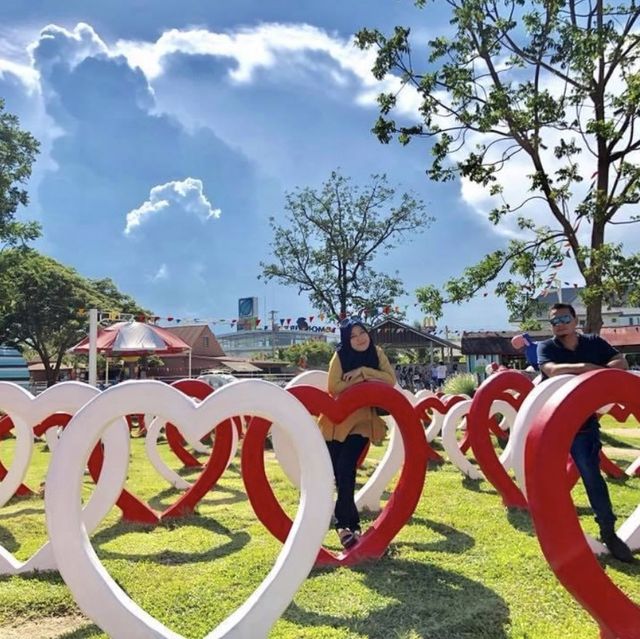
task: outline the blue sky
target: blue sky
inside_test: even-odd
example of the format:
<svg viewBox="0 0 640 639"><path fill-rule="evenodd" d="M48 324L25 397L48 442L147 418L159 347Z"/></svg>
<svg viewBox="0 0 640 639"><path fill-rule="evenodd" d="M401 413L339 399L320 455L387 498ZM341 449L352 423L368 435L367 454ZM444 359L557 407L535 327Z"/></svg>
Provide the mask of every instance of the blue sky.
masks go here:
<svg viewBox="0 0 640 639"><path fill-rule="evenodd" d="M257 280L260 260L269 260L269 217L283 215L284 194L300 186L320 186L335 167L361 184L373 173L386 173L391 182L422 197L436 221L426 232L376 262L379 269L398 272L410 294L398 303L407 307L409 320L423 319L412 292L422 284L440 284L507 240L484 219L482 200L455 184L431 184L424 175L429 156L425 143L381 145L370 131L377 116L375 96L383 87L370 76L370 56L354 48L350 38L362 27L378 27L388 33L395 24L409 24L422 40L448 29L447 18L432 7L418 11L411 0L294 1L206 0L118 0L96 3L77 0L4 0L0 6L0 93L7 106L43 144L30 185L31 204L21 216L42 222L44 234L37 248L90 277L112 277L119 287L161 317L236 318L238 297L258 297L261 317L274 308L283 319L318 314L296 290ZM456 329L507 329L507 310L491 294L447 309L438 326ZM411 114L411 95L401 107ZM218 334L230 327L216 326Z"/></svg>

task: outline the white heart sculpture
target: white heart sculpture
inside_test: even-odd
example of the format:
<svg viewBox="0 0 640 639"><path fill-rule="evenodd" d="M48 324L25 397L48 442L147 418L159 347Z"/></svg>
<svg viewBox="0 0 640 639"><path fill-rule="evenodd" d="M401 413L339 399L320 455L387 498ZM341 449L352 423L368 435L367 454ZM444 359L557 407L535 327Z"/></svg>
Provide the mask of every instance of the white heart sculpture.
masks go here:
<svg viewBox="0 0 640 639"><path fill-rule="evenodd" d="M442 432L442 440L443 446L451 462L464 474L473 479L482 479L483 475L480 471L460 450L456 437L456 431L460 423L469 412L472 400L468 399L458 403L451 407L444 417ZM491 407L491 415L500 414L504 417L501 427L505 430L516 420L516 411L510 404L503 400L495 400ZM510 468L512 455L511 440L511 434L509 441L498 459L505 469Z"/></svg>
<svg viewBox="0 0 640 639"><path fill-rule="evenodd" d="M48 448L51 453L55 452L55 448L57 447L58 441L63 431L62 427L54 427L46 430L44 435L46 443Z"/></svg>
<svg viewBox="0 0 640 639"><path fill-rule="evenodd" d="M640 455L638 455L634 461L629 465L625 471L626 474L630 477L632 477L636 475L636 470L637 472L638 467L640 467Z"/></svg>
<svg viewBox="0 0 640 639"><path fill-rule="evenodd" d="M145 437L145 450L150 461L155 470L171 485L180 490L188 490L193 485L176 472L168 466L160 456L158 448L158 439L166 424L165 420L158 417L154 417L147 429L147 433ZM235 427L232 430L232 443L230 453L225 468L226 469L234 458L236 454L238 445L238 433ZM210 453L211 448L207 447Z"/></svg>
<svg viewBox="0 0 640 639"><path fill-rule="evenodd" d="M183 435L188 430L191 437L199 439L211 430L211 424L218 424L238 414L259 416L273 422L274 428L286 431L301 462L301 490L299 508L290 533L274 566L262 583L242 606L208 635L206 639L257 639L266 636L312 568L328 527L332 510L332 470L329 455L317 425L300 402L281 388L261 380L245 380L226 385L198 404L176 389L157 381L124 382L105 391L83 407L69 423L51 464L45 500L48 528L61 574L82 610L113 639L174 638L180 637L136 605L106 572L91 546L80 517L82 471L91 450L109 424L121 415L145 412L161 416L177 426Z"/></svg>
<svg viewBox="0 0 640 639"><path fill-rule="evenodd" d="M274 429L271 433L274 454L283 471L289 480L294 486L299 487L300 483L300 469L297 456L294 453L291 441L283 431ZM295 386L307 385L327 392L328 376L327 372L318 370L309 370L295 377L286 384L285 390Z"/></svg>
<svg viewBox="0 0 640 639"><path fill-rule="evenodd" d="M541 382L530 391L523 401L520 407L511 431L510 437L512 466L517 484L526 498L525 465L525 451L526 439L532 425L534 417L547 402L556 390L575 377L571 375L558 375Z"/></svg>
<svg viewBox="0 0 640 639"><path fill-rule="evenodd" d="M0 385L0 408L9 414L17 431L17 446L21 446L20 437L23 429L28 429L30 441L33 441L32 427L53 413L58 412L74 414L87 402L101 393L97 389L79 382L63 382L49 388L36 397L17 385L3 381ZM96 487L82 512L82 523L89 534L96 528L112 507L113 501L119 495L126 478L126 464L122 460L128 456L129 446L129 431L125 420L121 419L118 424L108 430L103 437L105 462ZM56 569L51 543L47 542L25 562L20 562L7 550L0 546L0 574L15 574ZM21 467L21 473L17 479L19 485L23 480L28 468L28 464ZM47 477L46 492L51 488ZM58 449L57 441L50 449ZM14 470L15 460L9 472Z"/></svg>
<svg viewBox="0 0 640 639"><path fill-rule="evenodd" d="M393 417L387 417L390 434L390 440L384 455L378 464L373 474L356 494L354 499L358 511L379 512L381 508L380 501L383 493L404 462L404 449L403 442L396 423ZM293 485L299 487L299 464L290 444L283 433L273 432L272 441L275 455L283 470ZM299 385L309 385L324 391L327 391L328 375L325 371L307 371L292 379L285 388L289 388ZM415 405L417 399L411 392L396 385L395 388L399 390Z"/></svg>
<svg viewBox="0 0 640 639"><path fill-rule="evenodd" d="M433 408L431 411L431 422L425 431L426 439L430 443L440 434L444 424L445 415L449 413L440 413L437 409ZM438 398L443 403L452 396L450 395L444 395ZM470 399L467 395L465 399ZM432 395L436 395L433 392Z"/></svg>
<svg viewBox="0 0 640 639"><path fill-rule="evenodd" d="M499 413L502 417L499 426L503 431L511 430L515 422L517 411L511 404L503 400L496 400L492 403L491 410L491 417ZM505 447L499 457L499 461L507 471L512 465L512 454L513 448L511 434Z"/></svg>

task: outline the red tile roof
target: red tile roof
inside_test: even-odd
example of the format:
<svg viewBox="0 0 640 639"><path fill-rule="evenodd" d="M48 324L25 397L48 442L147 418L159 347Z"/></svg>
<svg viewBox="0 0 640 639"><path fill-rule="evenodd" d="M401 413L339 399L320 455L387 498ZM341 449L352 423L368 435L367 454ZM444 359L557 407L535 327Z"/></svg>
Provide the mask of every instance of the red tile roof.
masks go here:
<svg viewBox="0 0 640 639"><path fill-rule="evenodd" d="M640 352L640 326L627 326L618 328L606 327L601 329L600 335L610 343L613 347L630 346L637 346Z"/></svg>

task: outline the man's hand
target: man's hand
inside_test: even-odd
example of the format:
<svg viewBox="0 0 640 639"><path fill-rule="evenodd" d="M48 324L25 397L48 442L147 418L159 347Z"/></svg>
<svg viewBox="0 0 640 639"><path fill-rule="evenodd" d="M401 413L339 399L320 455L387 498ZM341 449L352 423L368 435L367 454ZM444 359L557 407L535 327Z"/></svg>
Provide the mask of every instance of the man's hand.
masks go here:
<svg viewBox="0 0 640 639"><path fill-rule="evenodd" d="M624 354L620 353L617 355L607 363L607 368L613 368L623 370L628 370L629 366Z"/></svg>

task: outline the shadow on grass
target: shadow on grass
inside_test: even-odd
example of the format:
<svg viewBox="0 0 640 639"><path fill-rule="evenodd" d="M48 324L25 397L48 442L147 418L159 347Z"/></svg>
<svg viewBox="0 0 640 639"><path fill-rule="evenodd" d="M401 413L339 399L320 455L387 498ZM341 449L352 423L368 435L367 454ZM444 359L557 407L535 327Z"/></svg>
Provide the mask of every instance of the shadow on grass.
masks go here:
<svg viewBox="0 0 640 639"><path fill-rule="evenodd" d="M205 496L197 504L207 504L218 505L239 503L247 500L245 492L224 486L218 483L211 487ZM154 495L148 502L149 506L155 510L159 511L163 511L176 502L179 498L179 491L173 487L169 487ZM218 494L222 493L229 494L229 497L219 498L212 499L208 497L212 492ZM194 479L199 476L195 474Z"/></svg>
<svg viewBox="0 0 640 639"><path fill-rule="evenodd" d="M605 431L601 430L600 433L601 440L603 445L618 448L634 449L637 447L633 444L628 442L623 439L618 439L618 437L609 433Z"/></svg>
<svg viewBox="0 0 640 639"><path fill-rule="evenodd" d="M0 583L1 583L18 578L22 581L33 581L55 585L65 584L58 571L54 569L55 570L38 571L23 573L19 575L0 575Z"/></svg>
<svg viewBox="0 0 640 639"><path fill-rule="evenodd" d="M333 628L344 628L355 634L373 639L414 636L426 639L444 639L469 638L502 639L507 637L506 628L510 623L509 609L505 601L493 591L480 583L428 563L392 559L382 560L351 568L363 577L363 585L390 600L386 606L360 614L356 617L340 616L312 612L292 603L282 616L289 621L303 627L326 625Z"/></svg>
<svg viewBox="0 0 640 639"><path fill-rule="evenodd" d="M16 551L20 546L12 532L6 528L0 525L0 545L9 552L12 553Z"/></svg>
<svg viewBox="0 0 640 639"><path fill-rule="evenodd" d="M453 553L462 553L472 548L475 544L475 540L469 535L447 525L428 519L413 517L410 522L409 526L417 525L428 528L442 537L443 539L431 542L415 542L393 541L394 547L403 547L412 548L419 551Z"/></svg>
<svg viewBox="0 0 640 639"><path fill-rule="evenodd" d="M101 636L103 633L99 627L94 624L90 624L78 629L58 636L58 639L89 639Z"/></svg>
<svg viewBox="0 0 640 639"><path fill-rule="evenodd" d="M41 502L41 507L29 507L23 508L19 510L14 510L9 513L4 513L0 514L0 519L15 519L22 516L39 514L40 515L44 515L44 502ZM23 497L21 501L26 501Z"/></svg>
<svg viewBox="0 0 640 639"><path fill-rule="evenodd" d="M492 488L482 488L483 484L490 486L484 479L472 479L465 475L462 480L462 486L465 488L479 493L496 495L498 494L496 490Z"/></svg>
<svg viewBox="0 0 640 639"><path fill-rule="evenodd" d="M125 559L133 561L142 560L163 564L186 564L210 561L232 554L242 549L252 539L247 532L234 532L212 519L193 516L160 524L172 530L187 526L202 528L218 535L228 537L229 541L219 546L215 546L204 552L195 553L174 551L167 548L155 553L136 554L132 553L123 553L100 548L106 543L124 534L135 532L149 532L158 528L156 526L134 525L120 522L99 532L92 538L92 545L101 558L112 559Z"/></svg>
<svg viewBox="0 0 640 639"><path fill-rule="evenodd" d="M535 530L533 524L529 511L521 508L507 508L507 519L512 527L519 531L531 536L536 536Z"/></svg>

